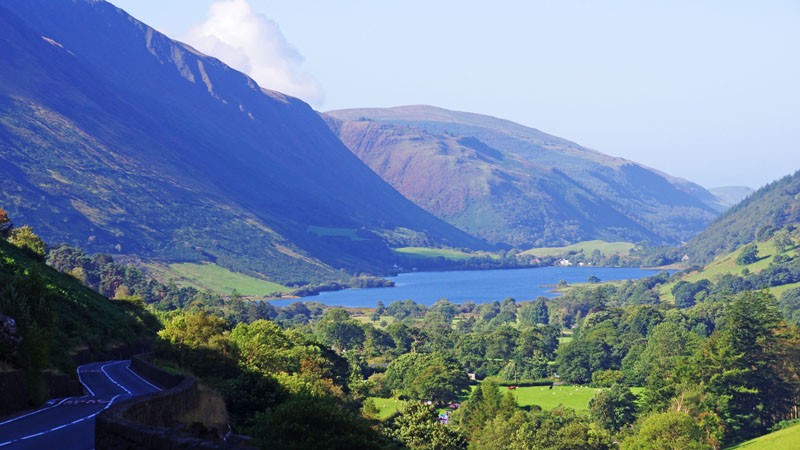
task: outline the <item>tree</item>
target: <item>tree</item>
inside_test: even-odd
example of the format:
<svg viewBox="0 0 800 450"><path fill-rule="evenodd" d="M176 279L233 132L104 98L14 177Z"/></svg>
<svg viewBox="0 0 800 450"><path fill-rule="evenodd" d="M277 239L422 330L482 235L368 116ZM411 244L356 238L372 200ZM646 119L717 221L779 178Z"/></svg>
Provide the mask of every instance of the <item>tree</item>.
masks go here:
<svg viewBox="0 0 800 450"><path fill-rule="evenodd" d="M704 279L694 283L681 280L675 285L671 291L675 298L675 305L679 308L684 309L695 305L697 296L700 292L709 292L712 286L710 280Z"/></svg>
<svg viewBox="0 0 800 450"><path fill-rule="evenodd" d="M600 390L589 402L589 411L592 418L604 428L615 432L633 423L636 418L636 396L626 387L620 384L616 384L609 389Z"/></svg>
<svg viewBox="0 0 800 450"><path fill-rule="evenodd" d="M469 399L463 403L454 415L454 420L465 434L472 435L485 426L496 417L510 418L517 410L516 400L508 390L504 396L499 387L491 378L481 382L472 392Z"/></svg>
<svg viewBox="0 0 800 450"><path fill-rule="evenodd" d="M538 324L542 324L546 325L549 324L549 311L544 297L540 297L535 300L536 301L524 303L520 308L519 317L521 324L528 326L534 326Z"/></svg>
<svg viewBox="0 0 800 450"><path fill-rule="evenodd" d="M779 305L781 308L785 319L789 322L796 324L800 323L800 287L796 288L793 288L786 291L781 294Z"/></svg>
<svg viewBox="0 0 800 450"><path fill-rule="evenodd" d="M171 351L176 352L181 366L189 368L199 373L208 374L227 369L226 360L231 354L229 338L223 334L229 324L225 320L204 312L178 313L165 323L164 329L158 332L160 338L170 343Z"/></svg>
<svg viewBox="0 0 800 450"><path fill-rule="evenodd" d="M782 339L777 333L781 316L773 296L766 291L758 292L748 291L736 297L725 309L720 328L716 331L699 347L690 364L687 380L694 383L703 382L727 428L726 442L739 442L765 433L774 422L785 415L793 404L793 393L788 380L782 378L780 369L783 351Z"/></svg>
<svg viewBox="0 0 800 450"><path fill-rule="evenodd" d="M786 229L782 229L774 234L773 239L776 249L779 253L783 253L787 250L794 246L794 240L793 240L790 232Z"/></svg>
<svg viewBox="0 0 800 450"><path fill-rule="evenodd" d="M235 347L239 364L250 370L261 373L271 373L283 371L287 372L299 370L298 366L293 363L293 356L291 350L294 344L282 329L277 324L264 320L258 320L249 324L239 323L231 332L231 340Z"/></svg>
<svg viewBox="0 0 800 450"><path fill-rule="evenodd" d="M450 427L442 425L438 420L435 407L418 402L409 402L401 414L395 421L391 435L412 450L466 450L467 443L463 436L455 431Z"/></svg>
<svg viewBox="0 0 800 450"><path fill-rule="evenodd" d="M43 258L45 254L45 245L42 239L34 233L33 228L27 225L21 227L12 229L8 238L8 242L22 249L27 250L39 258Z"/></svg>
<svg viewBox="0 0 800 450"><path fill-rule="evenodd" d="M748 265L753 263L758 260L758 247L754 242L745 246L737 258L735 262L739 265Z"/></svg>
<svg viewBox="0 0 800 450"><path fill-rule="evenodd" d="M248 430L254 437L260 448L295 450L320 449L365 449L373 450L397 448L388 442L387 438L372 427L370 422L342 405L330 397L316 397L301 395L294 396L262 413L255 414L254 423Z"/></svg>
<svg viewBox="0 0 800 450"><path fill-rule="evenodd" d="M350 318L350 316L344 309L338 308L332 308L325 312L319 321L316 326L317 334L324 343L331 345L334 350L341 354L349 350L362 346L366 338L365 332L358 322Z"/></svg>
<svg viewBox="0 0 800 450"><path fill-rule="evenodd" d="M7 237L13 227L13 225L8 216L7 212L2 208L0 208L0 238Z"/></svg>
<svg viewBox="0 0 800 450"><path fill-rule="evenodd" d="M623 450L710 450L713 448L704 442L704 435L703 431L693 418L687 414L675 411L669 411L662 413L656 413L647 417L634 435L625 440L620 447Z"/></svg>
<svg viewBox="0 0 800 450"><path fill-rule="evenodd" d="M700 337L686 330L684 326L674 321L668 320L656 326L648 337L646 346L639 358L634 364L634 370L646 380L646 388L642 397L642 405L645 411L664 410L669 404L671 399L677 395L677 391L687 362L699 344Z"/></svg>
<svg viewBox="0 0 800 450"><path fill-rule="evenodd" d="M386 382L388 387L403 395L413 399L431 401L442 404L458 400L461 394L469 390L469 381L465 371L452 360L438 353L429 354L417 353L408 353L401 356L390 363L386 372Z"/></svg>

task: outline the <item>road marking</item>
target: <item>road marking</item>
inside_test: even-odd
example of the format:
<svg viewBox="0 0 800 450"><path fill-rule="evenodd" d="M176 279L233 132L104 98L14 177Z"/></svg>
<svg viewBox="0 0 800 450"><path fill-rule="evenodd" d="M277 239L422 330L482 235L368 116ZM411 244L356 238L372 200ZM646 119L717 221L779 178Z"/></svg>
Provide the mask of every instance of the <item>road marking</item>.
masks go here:
<svg viewBox="0 0 800 450"><path fill-rule="evenodd" d="M91 396L95 396L94 392L90 389L88 385L82 380L81 373L81 368L92 364L86 364L88 365L81 366L77 368L78 378L79 376L79 381L83 386L89 393Z"/></svg>
<svg viewBox="0 0 800 450"><path fill-rule="evenodd" d="M122 389L129 395L133 395L132 392L112 378L105 369L106 367L110 365L123 363L126 361L118 361L114 362L108 363L102 366L101 367L102 372L106 375L106 377L116 385Z"/></svg>
<svg viewBox="0 0 800 450"><path fill-rule="evenodd" d="M41 436L45 434L59 430L67 427L93 418L103 411L110 407L114 402L118 398L123 394L118 394L112 398L108 404L103 408L94 413L89 415L82 418L77 419L67 424L63 424L45 431L29 435L12 440L0 443L0 447L2 447L21 441L30 439Z"/></svg>
<svg viewBox="0 0 800 450"><path fill-rule="evenodd" d="M129 365L125 367L134 375L145 383L159 391L162 391L163 389L153 384L148 381L131 369L130 364Z"/></svg>
<svg viewBox="0 0 800 450"><path fill-rule="evenodd" d="M0 426L13 422L32 415L51 409L57 407L68 400L69 400L75 397L69 397L62 400L58 403L54 405L34 411L24 415L16 417L0 423Z"/></svg>

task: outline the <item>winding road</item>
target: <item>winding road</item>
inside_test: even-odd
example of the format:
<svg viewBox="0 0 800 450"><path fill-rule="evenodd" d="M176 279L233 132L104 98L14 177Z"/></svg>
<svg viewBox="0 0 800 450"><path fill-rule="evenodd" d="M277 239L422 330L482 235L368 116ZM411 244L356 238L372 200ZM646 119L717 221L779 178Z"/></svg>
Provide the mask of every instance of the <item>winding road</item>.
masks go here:
<svg viewBox="0 0 800 450"><path fill-rule="evenodd" d="M46 407L0 422L0 449L72 449L89 450L94 448L94 432L95 416L113 404L130 398L162 390L144 379L130 369L130 360L93 363L78 367L78 376L88 395L50 401Z"/></svg>

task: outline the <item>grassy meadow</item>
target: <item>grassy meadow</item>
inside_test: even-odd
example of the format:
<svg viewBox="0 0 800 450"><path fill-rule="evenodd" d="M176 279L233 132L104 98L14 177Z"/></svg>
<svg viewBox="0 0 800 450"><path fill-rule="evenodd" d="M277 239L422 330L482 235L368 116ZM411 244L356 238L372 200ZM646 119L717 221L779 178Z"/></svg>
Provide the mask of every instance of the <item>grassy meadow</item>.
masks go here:
<svg viewBox="0 0 800 450"><path fill-rule="evenodd" d="M770 266L774 259L779 254L773 240L771 239L764 242L757 242L759 260L746 266L737 265L736 261L744 248L740 248L728 254L719 257L709 264L701 271L692 273L682 278L684 280L688 282L697 282L703 279L707 279L714 282L723 275L730 274L741 276L744 269L746 269L751 273L759 273ZM673 302L674 298L671 291L676 283L670 283L662 286L661 291L662 298L666 301ZM800 283L791 284L773 287L768 289L772 294L778 297L785 291L792 288L800 286ZM794 248L786 252L794 252Z"/></svg>
<svg viewBox="0 0 800 450"><path fill-rule="evenodd" d="M200 289L209 290L224 295L229 295L235 290L243 296L261 297L273 292L289 292L290 289L282 285L241 274L233 272L214 264L179 263L169 265L166 277L173 278L176 284L180 286L192 286Z"/></svg>
<svg viewBox="0 0 800 450"><path fill-rule="evenodd" d="M800 449L800 423L778 431L754 439L729 448L728 450L764 450L787 449Z"/></svg>
<svg viewBox="0 0 800 450"><path fill-rule="evenodd" d="M454 249L421 247L402 247L393 249L396 254L412 259L424 259L441 257L447 259L457 261L465 260L477 255Z"/></svg>
<svg viewBox="0 0 800 450"><path fill-rule="evenodd" d="M532 248L521 253L525 255L531 255L539 257L553 257L564 256L572 252L578 252L583 251L584 254L591 255L596 249L607 256L614 255L623 255L628 254L628 252L636 246L632 243L628 242L608 242L600 240L593 240L591 241L585 241L562 247L550 247Z"/></svg>

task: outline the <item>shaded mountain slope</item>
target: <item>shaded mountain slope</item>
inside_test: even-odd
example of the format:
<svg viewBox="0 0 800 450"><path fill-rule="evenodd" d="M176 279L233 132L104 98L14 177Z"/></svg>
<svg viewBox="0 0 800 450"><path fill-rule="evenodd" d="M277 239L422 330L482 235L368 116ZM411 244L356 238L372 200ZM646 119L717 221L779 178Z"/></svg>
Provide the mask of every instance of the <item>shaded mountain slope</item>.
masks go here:
<svg viewBox="0 0 800 450"><path fill-rule="evenodd" d="M260 88L252 79L161 34L106 2L85 0L14 0L0 4L0 65L0 202L14 217L31 224L50 242L65 242L91 250L136 255L163 260L214 261L224 266L281 282L338 278L337 269L382 271L392 260L383 237L399 227L422 232L433 242L466 247L481 247L485 244L426 213L396 192L347 150L312 109L302 101ZM309 232L310 227L358 229L358 240Z"/></svg>
<svg viewBox="0 0 800 450"><path fill-rule="evenodd" d="M716 214L715 197L698 185L672 177L624 159L611 157L554 136L502 119L426 106L409 106L383 109L357 109L332 111L325 114L330 127L351 150L387 181L420 206L464 230L493 242L522 246L560 245L591 239L638 241L645 240L655 243L674 243L686 240L701 230Z"/></svg>
<svg viewBox="0 0 800 450"><path fill-rule="evenodd" d="M729 253L739 247L748 244L769 239L775 232L800 223L800 171L771 183L752 193L744 200L728 210L685 246L693 263L704 264L712 261L716 256Z"/></svg>
<svg viewBox="0 0 800 450"><path fill-rule="evenodd" d="M46 369L57 369L64 373L73 373L75 360L89 360L127 349L139 349L155 339L159 321L145 310L141 302L129 301L113 301L83 286L76 280L49 267L29 253L10 244L0 236L0 366L4 371L10 368L26 369L27 392L33 405L47 398L46 387L40 373ZM3 392L12 399L20 394ZM5 398L0 400L0 410L4 410ZM14 386L24 390L26 386Z"/></svg>

